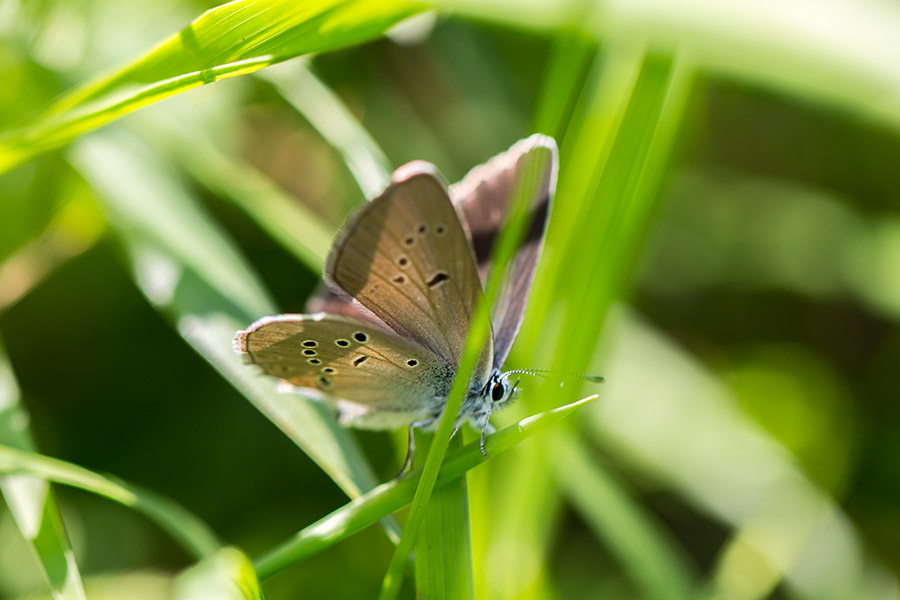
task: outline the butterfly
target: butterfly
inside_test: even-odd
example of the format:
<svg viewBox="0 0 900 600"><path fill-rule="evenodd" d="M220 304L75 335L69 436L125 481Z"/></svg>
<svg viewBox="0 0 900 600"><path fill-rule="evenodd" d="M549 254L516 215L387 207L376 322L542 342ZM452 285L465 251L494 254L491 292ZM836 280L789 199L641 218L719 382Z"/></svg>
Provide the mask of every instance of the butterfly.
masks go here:
<svg viewBox="0 0 900 600"><path fill-rule="evenodd" d="M325 265L325 288L307 303L308 314L287 314L263 317L235 335L234 348L265 373L283 380L283 389L326 402L336 409L340 425L381 431L409 427L410 448L404 468L412 462L412 428L434 429L439 422L458 367L473 314L491 267L491 253L515 193L527 193L529 204L528 224L524 238L504 276L504 283L491 314L491 332L470 378L456 426L467 420L482 433L482 452L491 413L510 401L517 393L516 384L501 370L521 325L543 240L557 177L557 146L552 138L537 134L516 143L509 150L470 171L461 182L448 188L434 165L418 160L396 169L386 190L352 215L337 235Z"/></svg>

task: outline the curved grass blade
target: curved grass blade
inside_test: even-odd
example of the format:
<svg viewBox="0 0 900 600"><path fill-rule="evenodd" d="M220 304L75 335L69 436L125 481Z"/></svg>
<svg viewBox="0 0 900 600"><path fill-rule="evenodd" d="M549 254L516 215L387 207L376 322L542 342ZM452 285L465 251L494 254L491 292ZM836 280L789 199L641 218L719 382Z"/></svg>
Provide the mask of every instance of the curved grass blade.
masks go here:
<svg viewBox="0 0 900 600"><path fill-rule="evenodd" d="M21 533L34 550L48 581L53 597L58 600L80 600L86 598L80 574L54 494L46 479L29 474L8 474L0 478L0 490ZM4 350L0 344L0 444L29 451L34 450L36 445L29 427L30 418L21 402L20 392Z"/></svg>
<svg viewBox="0 0 900 600"><path fill-rule="evenodd" d="M269 577L289 566L314 555L400 509L414 499L424 469L418 468L401 479L384 483L302 530L294 537L254 562L261 579ZM532 435L559 421L577 409L595 399L594 395L559 408L532 416L506 427L487 438L486 445L489 456L494 456L518 444ZM464 476L466 472L487 460L482 454L478 442L474 442L450 453L441 466L436 484L437 488Z"/></svg>
<svg viewBox="0 0 900 600"><path fill-rule="evenodd" d="M183 572L177 578L174 583L173 596L174 600L207 600L211 598L218 600L262 600L263 596L255 570L247 557L239 550L233 547L226 547Z"/></svg>
<svg viewBox="0 0 900 600"><path fill-rule="evenodd" d="M0 172L4 172L38 153L64 145L76 137L144 106L185 91L229 77L250 73L267 66L304 54L341 48L373 39L401 20L422 10L422 6L400 0L314 0L303 2L292 0L237 0L207 11L187 27L129 65L69 92L34 118L29 124L0 138Z"/></svg>
<svg viewBox="0 0 900 600"><path fill-rule="evenodd" d="M57 459L0 444L0 473L30 476L81 489L99 495L140 512L155 522L163 529L191 555L200 559L215 553L221 546L215 535L205 523L173 501L141 488L121 482L114 478L98 474L76 465Z"/></svg>

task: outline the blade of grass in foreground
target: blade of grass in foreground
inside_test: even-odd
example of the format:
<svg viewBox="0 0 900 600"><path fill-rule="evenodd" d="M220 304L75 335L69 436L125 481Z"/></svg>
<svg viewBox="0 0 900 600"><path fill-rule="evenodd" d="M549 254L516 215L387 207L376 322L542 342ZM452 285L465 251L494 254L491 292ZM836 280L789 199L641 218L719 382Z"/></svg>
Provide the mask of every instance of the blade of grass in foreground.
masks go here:
<svg viewBox="0 0 900 600"><path fill-rule="evenodd" d="M510 205L507 223L500 232L492 258L492 266L483 297L479 301L472 317L464 351L437 430L427 456L422 475L404 530L384 579L379 599L393 600L399 593L405 567L423 519L442 462L473 370L490 333L490 316L491 308L500 291L507 268L525 233L533 191L540 188L552 160L552 150L545 148L537 148L522 158Z"/></svg>
<svg viewBox="0 0 900 600"><path fill-rule="evenodd" d="M341 48L373 39L401 20L422 10L423 6L401 0L237 0L207 11L187 27L129 65L69 92L21 129L6 133L0 140L0 173L8 170L38 153L64 145L76 137L148 104L223 78L250 73L267 66L304 54Z"/></svg>
<svg viewBox="0 0 900 600"><path fill-rule="evenodd" d="M423 471L420 467L404 477L381 485L300 531L297 535L255 562L258 574L262 580L291 565L314 555L400 509L413 500ZM559 421L579 408L595 399L594 395L550 411L532 416L506 427L487 438L486 446L489 456L494 456L518 444L532 435ZM450 453L440 468L437 486L442 486L465 475L467 471L486 461L476 441Z"/></svg>
<svg viewBox="0 0 900 600"><path fill-rule="evenodd" d="M464 600L474 598L473 573L466 478L461 477L442 486L437 486L428 505L421 530L415 545L415 576L417 597L422 600L450 598ZM449 454L462 447L462 435L456 435L450 442L448 449ZM418 433L417 447L427 447L426 441L431 435Z"/></svg>
<svg viewBox="0 0 900 600"><path fill-rule="evenodd" d="M308 454L352 498L376 485L375 475L351 434L339 427L326 407L295 395L278 394L275 382L263 378L244 365L230 345L234 332L263 315L277 313L255 276L211 219L205 214L175 176L150 150L124 133L104 132L78 144L72 161L99 194L111 225L127 247L136 282L153 305L172 319L181 335L233 385Z"/></svg>
<svg viewBox="0 0 900 600"><path fill-rule="evenodd" d="M560 156L560 181L549 224L545 250L532 292L524 330L517 341L517 351L528 358L526 365L545 365L557 354L570 355L567 349L560 350L559 318L552 311L560 310L562 300L556 278L565 278L573 272L584 273L583 264L589 257L577 257L575 265L564 261L566 247L584 217L579 212L592 201L597 202L590 188L598 170L606 159L641 68L643 53L639 50L631 52L610 52L599 57L593 64L567 136L563 138ZM504 546L504 552L491 551L494 559L482 575L484 591L498 598L539 598L549 593L546 575L546 516L556 513L560 501L548 456L544 448L524 447L496 477L496 502L506 508L492 519L493 527L484 545L488 550L509 539L517 539L517 544ZM521 403L535 409L529 394L523 397ZM569 364L564 371L578 370Z"/></svg>
<svg viewBox="0 0 900 600"><path fill-rule="evenodd" d="M67 462L16 448L0 445L0 473L8 474L25 475L74 487L99 495L140 512L155 522L166 531L192 556L201 559L216 552L221 546L215 535L205 523L173 501L146 490L127 484Z"/></svg>
<svg viewBox="0 0 900 600"><path fill-rule="evenodd" d="M86 598L81 577L53 491L46 479L30 474L12 474L0 477L0 489L18 529L37 555L49 584L53 597L58 600L80 600ZM2 345L0 345L0 444L25 450L34 450L36 444L29 428L30 418L21 402L21 395L12 370Z"/></svg>
<svg viewBox="0 0 900 600"><path fill-rule="evenodd" d="M560 190L548 234L550 264L545 272L557 276L554 282L539 280L534 292L535 309L529 318L550 325L539 335L525 336L524 344L531 352L531 364L549 364L555 372L583 372L599 337L609 305L627 285L627 279L657 199L660 180L670 154L673 128L680 122L689 79L686 70L667 61L626 49L622 55L611 54L594 74L585 95L589 98L581 123L572 126L564 144ZM558 506L560 490L555 484L553 460L552 436L540 453L529 447L520 453L504 478L502 505L508 508L495 520L496 540L513 536L522 542L509 550L490 576L496 590L509 590L508 597L540 597L551 583L545 578L549 532L538 525ZM644 577L643 564L628 564L628 572L641 576L635 579L649 597L688 598L691 590L676 578L661 586L654 577ZM559 401L560 388L536 381L536 397L543 403ZM524 579L518 566L527 560L536 565ZM668 573L682 573L678 563L667 565ZM634 553L618 553L625 560L640 558Z"/></svg>

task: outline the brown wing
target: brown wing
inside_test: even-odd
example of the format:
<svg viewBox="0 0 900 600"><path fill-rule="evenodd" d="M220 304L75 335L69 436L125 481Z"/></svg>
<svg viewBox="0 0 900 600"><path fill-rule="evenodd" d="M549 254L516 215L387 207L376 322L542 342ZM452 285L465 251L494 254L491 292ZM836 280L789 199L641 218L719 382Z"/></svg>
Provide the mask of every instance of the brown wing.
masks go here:
<svg viewBox="0 0 900 600"><path fill-rule="evenodd" d="M430 418L442 409L454 376L454 370L447 362L429 350L371 323L334 315L320 313L311 315L282 315L260 319L245 330L237 333L234 340L236 350L245 354L247 362L258 365L265 373L279 378L316 396L331 400L343 411L343 424L376 429L392 429Z"/></svg>
<svg viewBox="0 0 900 600"><path fill-rule="evenodd" d="M451 187L450 194L463 216L472 240L480 278L485 282L491 266L491 255L499 231L505 221L509 205L518 190L530 197L531 216L526 235L507 272L504 286L493 309L492 322L494 333L494 366L499 368L503 364L518 332L525 310L537 262L541 252L549 210L556 183L557 163L557 149L553 138L537 134L515 144L506 152L475 168L459 183Z"/></svg>
<svg viewBox="0 0 900 600"><path fill-rule="evenodd" d="M437 354L456 368L467 336L473 311L481 295L481 287L469 242L458 215L434 167L425 162L414 162L398 169L391 184L382 195L373 200L351 217L336 240L326 267L326 276L401 336L408 337ZM492 346L489 340L475 374L477 381L486 381L492 361Z"/></svg>

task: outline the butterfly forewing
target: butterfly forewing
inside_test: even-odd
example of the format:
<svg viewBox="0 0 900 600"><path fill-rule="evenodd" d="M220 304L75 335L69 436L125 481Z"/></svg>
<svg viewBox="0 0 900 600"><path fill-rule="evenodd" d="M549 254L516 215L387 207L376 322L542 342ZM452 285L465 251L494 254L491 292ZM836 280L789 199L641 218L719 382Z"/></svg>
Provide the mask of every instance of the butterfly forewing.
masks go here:
<svg viewBox="0 0 900 600"><path fill-rule="evenodd" d="M516 193L524 193L529 199L529 223L524 238L507 271L504 286L492 311L492 323L495 334L494 343L494 367L502 366L514 341L523 317L536 266L542 247L549 209L556 183L557 149L553 139L542 135L534 135L517 143L506 152L475 168L459 183L451 187L450 194L463 216L470 234L480 277L485 282L491 266L491 257L497 237Z"/></svg>
<svg viewBox="0 0 900 600"><path fill-rule="evenodd" d="M341 316L320 313L311 315L283 315L261 319L235 336L235 348L247 355L247 361L256 364L266 373L334 402L342 411L345 424L374 429L393 428L434 417L452 384L454 370L446 361L429 350L402 338L377 325Z"/></svg>
<svg viewBox="0 0 900 600"><path fill-rule="evenodd" d="M443 185L428 163L412 163L395 173L394 181L382 195L372 201L351 218L335 243L325 271L332 281L372 312L398 334L412 339L434 352L456 368L467 336L473 311L481 294L481 287L467 235ZM476 377L486 378L491 363L492 347L490 339L476 371Z"/></svg>

